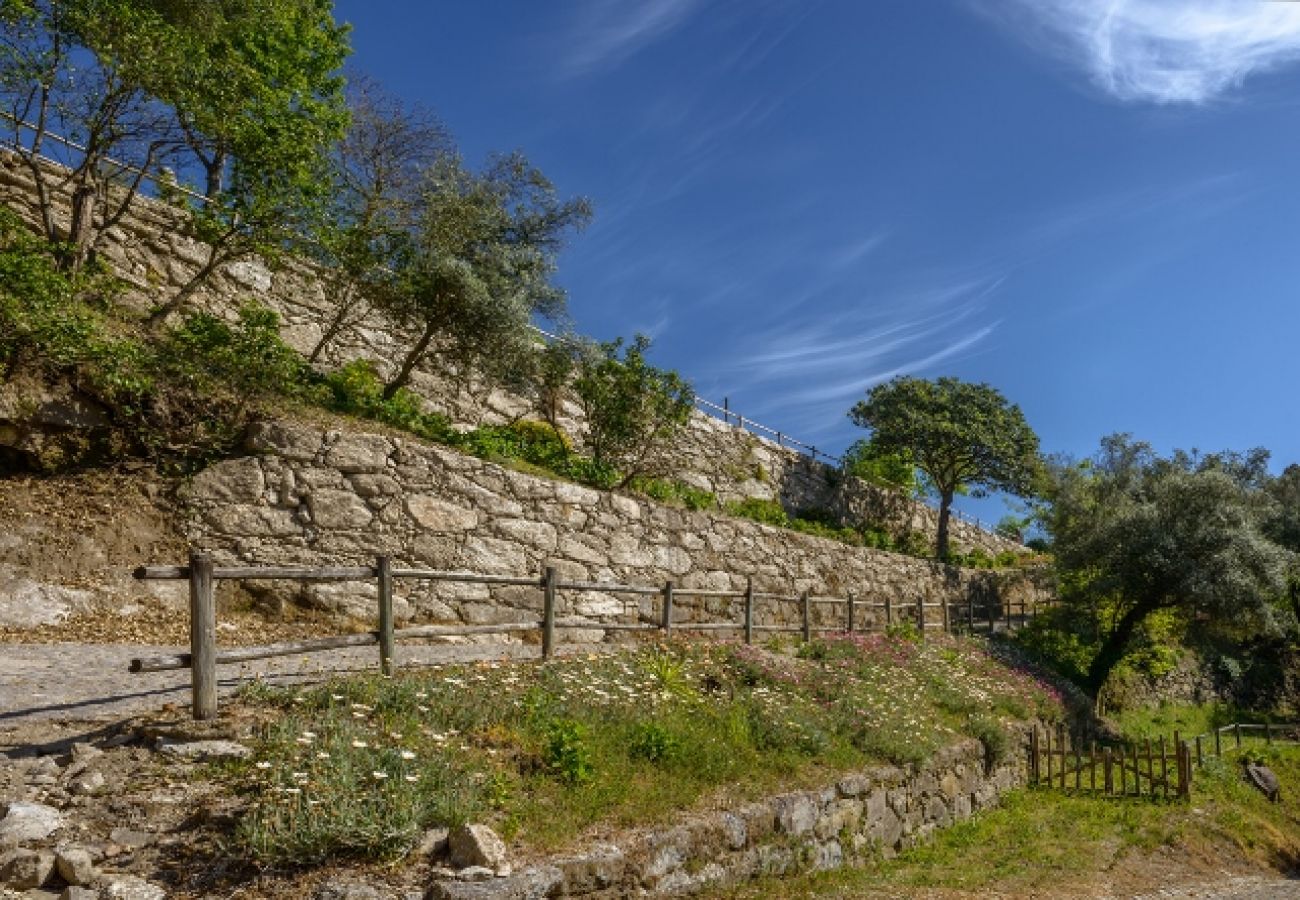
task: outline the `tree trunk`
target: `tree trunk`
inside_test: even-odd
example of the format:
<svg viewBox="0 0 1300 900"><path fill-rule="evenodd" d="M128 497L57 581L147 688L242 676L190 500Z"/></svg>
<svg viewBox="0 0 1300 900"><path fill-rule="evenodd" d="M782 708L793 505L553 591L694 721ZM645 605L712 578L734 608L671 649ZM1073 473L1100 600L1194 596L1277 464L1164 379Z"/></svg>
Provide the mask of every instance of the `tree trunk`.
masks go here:
<svg viewBox="0 0 1300 900"><path fill-rule="evenodd" d="M1091 662L1086 674L1084 687L1093 697L1097 696L1112 670L1123 658L1133 633L1146 617L1157 609L1158 604L1147 602L1140 602L1124 614L1104 641Z"/></svg>
<svg viewBox="0 0 1300 900"><path fill-rule="evenodd" d="M71 221L69 235L69 246L66 261L67 271L78 272L88 257L92 240L94 211L97 191L93 185L83 184L74 189L71 200Z"/></svg>
<svg viewBox="0 0 1300 900"><path fill-rule="evenodd" d="M949 558L949 538L950 510L954 495L953 491L946 491L941 494L941 502L937 527L936 554L939 559L945 561Z"/></svg>
<svg viewBox="0 0 1300 900"><path fill-rule="evenodd" d="M350 283L345 285L337 305L335 314L308 357L308 364L315 364L324 350L340 333L352 308L353 285Z"/></svg>
<svg viewBox="0 0 1300 900"><path fill-rule="evenodd" d="M397 392L406 386L414 369L423 358L436 331L435 323L428 323L420 338L405 358L397 374L385 387L382 396L384 400L391 400Z"/></svg>

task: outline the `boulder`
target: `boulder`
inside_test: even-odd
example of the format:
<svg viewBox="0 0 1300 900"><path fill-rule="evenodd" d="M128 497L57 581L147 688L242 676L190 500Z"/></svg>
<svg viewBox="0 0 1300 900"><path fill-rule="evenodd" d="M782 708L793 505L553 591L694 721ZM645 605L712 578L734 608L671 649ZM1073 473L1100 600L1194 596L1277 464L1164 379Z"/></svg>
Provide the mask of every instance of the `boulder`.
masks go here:
<svg viewBox="0 0 1300 900"><path fill-rule="evenodd" d="M100 893L101 900L166 900L166 891L162 888L136 876L124 875L115 875L102 886Z"/></svg>
<svg viewBox="0 0 1300 900"><path fill-rule="evenodd" d="M464 868L474 866L482 866L494 870L506 864L507 849L503 840L488 826L477 824L458 826L450 832L448 840L451 863L455 868Z"/></svg>
<svg viewBox="0 0 1300 900"><path fill-rule="evenodd" d="M0 821L0 848L10 847L21 844L43 840L64 825L64 816L59 810L43 804L28 802L14 802L9 805L6 814Z"/></svg>
<svg viewBox="0 0 1300 900"><path fill-rule="evenodd" d="M60 876L68 885L75 886L88 885L93 881L97 873L90 853L86 849L76 847L56 850L55 857L55 865Z"/></svg>
<svg viewBox="0 0 1300 900"><path fill-rule="evenodd" d="M0 855L0 882L13 889L24 890L39 888L48 882L54 874L55 864L54 854L48 852L25 849L14 849Z"/></svg>

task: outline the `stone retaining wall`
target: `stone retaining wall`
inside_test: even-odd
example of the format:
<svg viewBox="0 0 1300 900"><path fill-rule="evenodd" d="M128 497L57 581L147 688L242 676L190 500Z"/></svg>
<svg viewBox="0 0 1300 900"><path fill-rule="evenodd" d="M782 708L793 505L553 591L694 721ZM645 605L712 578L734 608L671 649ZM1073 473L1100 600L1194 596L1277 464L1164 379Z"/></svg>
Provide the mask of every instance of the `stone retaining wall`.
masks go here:
<svg viewBox="0 0 1300 900"><path fill-rule="evenodd" d="M694 893L707 887L802 871L836 869L857 859L892 855L925 839L930 833L995 805L1002 793L1025 784L1024 762L1018 757L990 765L980 742L966 739L939 752L932 761L917 769L882 766L849 776L823 790L786 793L731 810L705 814L677 826L640 834L617 844L602 844L573 855L543 861L510 876L477 883L436 881L425 896L432 900L462 900L500 898L667 896Z"/></svg>
<svg viewBox="0 0 1300 900"><path fill-rule="evenodd" d="M674 474L715 494L724 502L752 497L779 500L789 513L822 509L843 520L877 523L897 535L913 530L934 539L938 513L927 505L842 475L837 469L707 415L696 412L673 452ZM97 253L129 286L124 302L142 311L171 295L205 260L205 247L193 238L183 216L167 206L143 197L117 227L109 229ZM221 268L194 301L218 314L232 315L238 303L253 298L280 314L286 342L305 353L313 349L330 318L327 272L298 260L286 259L271 267L256 259L244 259ZM428 365L415 373L411 387L437 410L466 426L507 422L530 414L531 405L525 397ZM372 314L344 332L325 354L321 364L328 368L356 358L371 359L385 372L414 339L393 322ZM13 156L0 151L0 201L34 223L38 219L33 182L27 169ZM951 527L951 541L958 550L982 549L990 553L1022 549L1018 544L954 518ZM569 402L560 420L572 426L582 413ZM0 407L0 426L4 426L5 412Z"/></svg>
<svg viewBox="0 0 1300 900"><path fill-rule="evenodd" d="M288 422L262 425L252 437L251 456L219 463L195 477L184 493L191 543L217 552L221 560L265 564L369 564L378 553L393 555L397 565L515 576L538 575L547 564L557 566L562 579L660 585L670 578L681 588L743 590L750 576L759 591L845 596L851 590L862 601L926 601L1018 603L1048 596L1036 572L966 570L899 554L864 549L714 513L673 508L643 499L521 473L440 447L388 436L327 431ZM537 620L543 599L538 588L401 581L396 603L399 620L480 624ZM592 629L568 634L584 640L603 640L602 622L657 621L657 597L630 598L599 592L563 592L558 615L587 619ZM375 586L354 583L300 586L298 600L368 620L374 619ZM741 600L679 598L676 617L685 622L726 617L741 621ZM768 601L760 607L760 622L786 625L800 621L799 604ZM815 605L815 626L843 626L843 607ZM872 612L863 608L859 621L870 626Z"/></svg>

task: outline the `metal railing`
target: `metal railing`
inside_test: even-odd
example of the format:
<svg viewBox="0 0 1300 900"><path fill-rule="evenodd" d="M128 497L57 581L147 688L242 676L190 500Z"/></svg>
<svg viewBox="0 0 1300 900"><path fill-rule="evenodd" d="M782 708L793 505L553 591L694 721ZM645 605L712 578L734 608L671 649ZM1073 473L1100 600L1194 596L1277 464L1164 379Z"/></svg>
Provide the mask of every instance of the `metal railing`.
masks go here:
<svg viewBox="0 0 1300 900"><path fill-rule="evenodd" d="M792 449L816 461L822 460L837 467L845 465L844 457L835 455L730 409L729 398L724 397L721 405L697 396L693 400L697 409L747 431L772 438L779 447ZM139 175L155 185L159 184L159 177L135 166L104 156L104 162L118 167L123 171ZM85 147L46 129L43 136L78 152L85 152ZM211 202L206 196L176 183L169 183L168 188L203 203ZM970 516L957 509L951 509L951 516L983 530L984 525L979 518ZM19 126L34 130L36 126L1 110L0 116ZM564 338L531 324L532 331L549 340L563 340ZM66 164L42 155L40 158L56 165Z"/></svg>

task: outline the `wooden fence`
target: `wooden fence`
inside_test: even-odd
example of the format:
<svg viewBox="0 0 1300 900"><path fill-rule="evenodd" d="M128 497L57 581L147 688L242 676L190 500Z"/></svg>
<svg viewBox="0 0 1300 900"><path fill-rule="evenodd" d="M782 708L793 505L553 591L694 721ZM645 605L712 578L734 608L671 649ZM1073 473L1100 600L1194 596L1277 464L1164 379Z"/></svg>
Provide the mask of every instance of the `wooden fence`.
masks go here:
<svg viewBox="0 0 1300 900"><path fill-rule="evenodd" d="M1068 790L1094 792L1115 796L1155 796L1189 798L1195 770L1203 766L1207 758L1222 757L1225 742L1239 751L1249 739L1300 744L1300 723L1247 723L1235 722L1186 739L1176 730L1170 743L1164 737L1099 748L1091 741L1086 749L1076 745L1063 728L1059 728L1054 739L1052 731L1035 729L1031 732L1028 750L1029 779L1031 784Z"/></svg>
<svg viewBox="0 0 1300 900"><path fill-rule="evenodd" d="M1055 741L1051 729L1031 730L1028 752L1029 784L1083 792L1100 793L1111 796L1156 796L1184 798L1189 796L1194 764L1190 744L1175 731L1171 743L1162 736L1156 741L1134 742L1114 747L1098 748L1094 742L1083 748L1072 742L1063 728L1057 730Z"/></svg>
<svg viewBox="0 0 1300 900"><path fill-rule="evenodd" d="M129 671L139 673L188 668L192 670L192 708L195 719L211 718L217 713L216 665L350 647L378 645L381 672L393 673L395 642L403 640L479 635L540 632L541 655L546 659L554 655L558 634L568 629L632 632L710 631L739 633L748 644L757 633L798 633L806 643L817 633L870 631L908 622L918 627L923 638L927 629L942 628L945 632L1010 629L1036 615L1037 607L1020 600L1018 613L992 596L960 602L869 600L850 594L844 598L756 591L751 577L744 591L686 588L669 581L662 586L560 580L555 567L546 567L539 577L515 577L435 570L394 568L388 556L378 556L373 567L297 567L215 566L209 553L191 553L189 566L142 566L133 573L138 580L188 580L190 599L190 652L133 659ZM214 583L219 580L276 580L350 582L376 581L378 589L378 628L374 631L223 650L216 647L216 613ZM542 591L542 619L481 625L424 625L396 628L393 615L393 585L400 579L506 586L532 586ZM557 617L557 598L560 591L600 592L661 598L654 622L605 621ZM742 618L728 621L682 621L674 616L674 603L683 597L743 600ZM796 625L765 624L758 621L759 602L798 603L800 623ZM833 626L814 626L813 609L818 606L841 606L844 617ZM939 622L930 622L927 610L940 609ZM862 621L868 611L875 613L870 623Z"/></svg>

